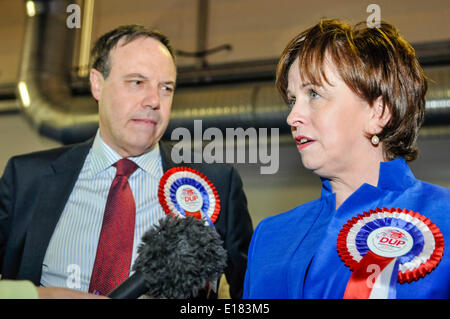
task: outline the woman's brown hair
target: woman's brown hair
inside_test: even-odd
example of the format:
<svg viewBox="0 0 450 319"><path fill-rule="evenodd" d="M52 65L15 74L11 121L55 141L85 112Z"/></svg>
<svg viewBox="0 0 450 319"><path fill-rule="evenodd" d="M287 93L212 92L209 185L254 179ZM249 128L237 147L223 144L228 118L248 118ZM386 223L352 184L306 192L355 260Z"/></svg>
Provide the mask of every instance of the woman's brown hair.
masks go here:
<svg viewBox="0 0 450 319"><path fill-rule="evenodd" d="M276 85L283 99L288 103L286 94L288 82L287 75L292 64L297 57L299 58L299 70L302 80L306 79L316 85L321 85L323 80L328 81L324 72L324 63L327 58L333 63L340 77L352 91L371 105L381 96L384 107L388 107L392 115L390 120L378 135L383 144L384 156L389 160L402 157L409 162L417 158L418 152L416 143L419 129L423 123L425 110L425 96L427 89L427 80L411 45L402 38L394 26L385 22L381 22L380 27L368 28L365 22L360 22L353 27L339 20L324 19L314 26L304 31L291 40L283 52L277 67Z"/></svg>

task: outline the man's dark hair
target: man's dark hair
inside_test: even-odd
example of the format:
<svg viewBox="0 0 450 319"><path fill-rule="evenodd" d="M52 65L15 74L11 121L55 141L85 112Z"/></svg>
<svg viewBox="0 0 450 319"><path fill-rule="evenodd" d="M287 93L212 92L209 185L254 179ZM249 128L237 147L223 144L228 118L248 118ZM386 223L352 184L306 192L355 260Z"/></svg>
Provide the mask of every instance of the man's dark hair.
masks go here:
<svg viewBox="0 0 450 319"><path fill-rule="evenodd" d="M126 25L120 26L100 37L96 42L91 52L91 67L101 72L104 78L108 77L111 69L110 62L110 53L113 48L115 48L120 40L124 38L123 46L138 38L143 37L147 37L155 39L161 43L167 48L175 63L175 57L173 53L173 50L166 35L155 29L140 25L133 24L131 25Z"/></svg>

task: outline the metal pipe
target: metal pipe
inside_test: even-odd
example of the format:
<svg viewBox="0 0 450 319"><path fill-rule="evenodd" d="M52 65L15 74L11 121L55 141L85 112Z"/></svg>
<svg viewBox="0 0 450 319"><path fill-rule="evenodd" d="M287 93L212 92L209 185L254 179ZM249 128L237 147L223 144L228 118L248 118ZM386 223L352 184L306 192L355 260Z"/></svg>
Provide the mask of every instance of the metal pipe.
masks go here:
<svg viewBox="0 0 450 319"><path fill-rule="evenodd" d="M98 116L95 111L96 106L92 98L73 98L71 93L70 80L71 63L75 38L75 30L66 27L66 7L72 2L69 0L28 0L26 4L27 13L23 48L17 89L17 93L22 111L31 121L38 131L42 134L60 141L66 144L85 139L92 135L98 124Z"/></svg>
<svg viewBox="0 0 450 319"><path fill-rule="evenodd" d="M94 135L98 126L98 113L96 101L90 95L88 77L81 77L84 95L73 96L73 84L71 76L73 52L75 45L75 30L66 27L66 9L71 0L32 0L24 2L27 11L26 26L17 92L20 108L38 130L42 134L66 144L81 141ZM193 130L194 119L203 119L203 129L214 127L224 130L228 127L256 128L271 127L280 127L280 134L289 133L289 128L285 121L288 110L279 96L273 84L276 59L269 61L257 61L189 69L179 67L178 88L174 98L173 109L170 123L164 138L169 139L173 129L180 126ZM449 80L450 68L446 66L425 70L436 83L431 83L427 101L427 114L425 126L448 126L450 122L450 84ZM205 46L207 18L199 30L199 45ZM199 11L207 9L207 0L199 1ZM442 49L439 54L444 56L446 51Z"/></svg>

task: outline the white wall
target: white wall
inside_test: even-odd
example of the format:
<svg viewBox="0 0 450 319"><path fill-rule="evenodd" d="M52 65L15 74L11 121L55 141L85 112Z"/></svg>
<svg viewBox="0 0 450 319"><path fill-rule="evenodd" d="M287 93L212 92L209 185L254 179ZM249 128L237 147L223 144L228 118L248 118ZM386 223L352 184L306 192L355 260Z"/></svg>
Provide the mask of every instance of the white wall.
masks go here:
<svg viewBox="0 0 450 319"><path fill-rule="evenodd" d="M33 129L28 121L20 114L0 114L0 173L2 173L9 158L15 155L22 154L55 147L61 144L41 136Z"/></svg>

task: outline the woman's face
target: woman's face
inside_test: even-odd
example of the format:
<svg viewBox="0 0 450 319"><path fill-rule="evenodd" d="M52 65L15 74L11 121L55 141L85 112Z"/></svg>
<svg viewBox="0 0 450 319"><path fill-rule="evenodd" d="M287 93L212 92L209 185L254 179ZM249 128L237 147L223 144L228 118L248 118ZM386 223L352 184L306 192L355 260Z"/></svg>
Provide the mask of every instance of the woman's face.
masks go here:
<svg viewBox="0 0 450 319"><path fill-rule="evenodd" d="M289 124L304 166L320 176L327 178L333 178L352 171L352 168L360 166L360 162L365 160L371 152L371 145L369 139L364 135L368 130L368 124L371 112L371 106L355 94L351 90L340 78L333 65L325 62L324 71L329 83L323 79L322 86L316 86L307 81L303 82L300 76L298 57L292 65L288 74L288 83L287 94L291 110L287 118L287 123Z"/></svg>

